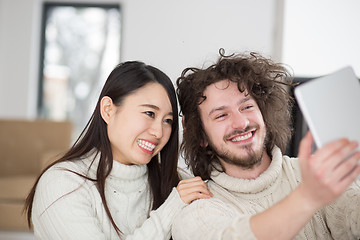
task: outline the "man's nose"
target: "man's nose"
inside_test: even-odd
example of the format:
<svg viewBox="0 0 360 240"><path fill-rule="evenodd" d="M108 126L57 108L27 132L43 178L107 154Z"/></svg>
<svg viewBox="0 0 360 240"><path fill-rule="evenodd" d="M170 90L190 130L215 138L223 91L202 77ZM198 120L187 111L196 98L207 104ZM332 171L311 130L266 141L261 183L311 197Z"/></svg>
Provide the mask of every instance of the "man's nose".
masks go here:
<svg viewBox="0 0 360 240"><path fill-rule="evenodd" d="M237 129L243 130L244 129L249 125L249 120L246 115L238 111L237 111L232 114L232 128Z"/></svg>

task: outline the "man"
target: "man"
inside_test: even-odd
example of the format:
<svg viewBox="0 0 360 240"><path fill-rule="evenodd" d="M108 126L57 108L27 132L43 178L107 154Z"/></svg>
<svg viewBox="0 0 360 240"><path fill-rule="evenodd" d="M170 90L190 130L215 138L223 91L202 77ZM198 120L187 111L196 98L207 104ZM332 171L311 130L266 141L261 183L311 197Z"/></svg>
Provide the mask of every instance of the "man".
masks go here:
<svg viewBox="0 0 360 240"><path fill-rule="evenodd" d="M299 159L282 156L291 134L290 126L292 99L286 90L286 86L291 86L290 75L283 66L254 53L226 56L221 52L217 63L205 69L187 68L177 82L179 99L183 116L184 133L182 147L186 160L194 174L208 181L208 186L214 197L210 199L196 201L184 208L173 223L172 232L173 239L360 239L360 180L354 181L360 173L360 151L344 161L346 157L357 148L357 143L344 139L339 139L312 153L313 140L310 132L302 139L299 149Z"/></svg>

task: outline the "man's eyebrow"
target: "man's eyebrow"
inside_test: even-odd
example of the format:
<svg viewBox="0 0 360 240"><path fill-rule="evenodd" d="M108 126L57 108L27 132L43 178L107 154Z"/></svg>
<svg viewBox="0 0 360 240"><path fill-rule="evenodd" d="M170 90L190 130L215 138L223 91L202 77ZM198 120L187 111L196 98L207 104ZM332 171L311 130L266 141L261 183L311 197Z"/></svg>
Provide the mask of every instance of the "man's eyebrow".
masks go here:
<svg viewBox="0 0 360 240"><path fill-rule="evenodd" d="M251 96L248 94L245 96L246 97L242 99L237 103L242 104L250 100L252 100Z"/></svg>
<svg viewBox="0 0 360 240"><path fill-rule="evenodd" d="M148 107L158 111L160 111L160 108L158 106L151 104L141 104L138 106L144 107ZM173 116L173 112L171 111L166 114L167 115Z"/></svg>
<svg viewBox="0 0 360 240"><path fill-rule="evenodd" d="M224 105L222 106L221 106L214 108L210 111L208 115L210 116L211 115L215 112L217 111L221 111L229 107L225 105ZM238 105L240 105L250 100L252 100L250 96L251 95L247 95L244 99L243 97L239 102L238 100Z"/></svg>
<svg viewBox="0 0 360 240"><path fill-rule="evenodd" d="M219 111L221 111L229 107L226 106L224 105L222 106L221 106L214 108L210 111L208 115L211 116L214 112Z"/></svg>

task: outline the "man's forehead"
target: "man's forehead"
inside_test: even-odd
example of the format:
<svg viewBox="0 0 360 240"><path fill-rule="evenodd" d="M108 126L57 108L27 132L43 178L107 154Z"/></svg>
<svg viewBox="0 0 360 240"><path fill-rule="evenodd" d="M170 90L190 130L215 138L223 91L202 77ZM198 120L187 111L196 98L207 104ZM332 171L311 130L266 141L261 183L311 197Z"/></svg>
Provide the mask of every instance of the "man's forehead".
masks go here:
<svg viewBox="0 0 360 240"><path fill-rule="evenodd" d="M237 84L236 85L238 84L227 79L225 79L220 81L219 81L212 84L211 85L217 89L222 90L227 89L230 85L235 84L233 85Z"/></svg>
<svg viewBox="0 0 360 240"><path fill-rule="evenodd" d="M209 85L207 89L206 88L203 94L203 98L199 102L200 111L210 114L216 110L229 108L231 106L237 106L248 101L252 99L246 90L242 92L239 90L236 82L226 81L221 81L223 82L218 82L214 84Z"/></svg>
<svg viewBox="0 0 360 240"><path fill-rule="evenodd" d="M242 96L240 95L248 96L248 91L244 87L244 91L240 90L237 82L234 82L226 79L211 84L206 87L203 93L204 98L203 100L204 102L206 98L211 97L218 97L222 95L225 97L229 97L231 96L226 95L230 93L232 96Z"/></svg>

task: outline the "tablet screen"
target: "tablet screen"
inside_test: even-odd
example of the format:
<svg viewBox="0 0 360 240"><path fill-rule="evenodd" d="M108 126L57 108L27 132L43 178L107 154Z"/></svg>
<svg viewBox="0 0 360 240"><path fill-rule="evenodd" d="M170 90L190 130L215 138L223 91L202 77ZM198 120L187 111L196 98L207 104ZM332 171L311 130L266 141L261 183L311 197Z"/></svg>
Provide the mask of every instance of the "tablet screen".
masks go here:
<svg viewBox="0 0 360 240"><path fill-rule="evenodd" d="M294 94L300 109L313 135L316 146L319 148L331 141L344 137L350 140L357 140L360 145L360 83L351 67L347 67L328 75L305 82L295 87Z"/></svg>

